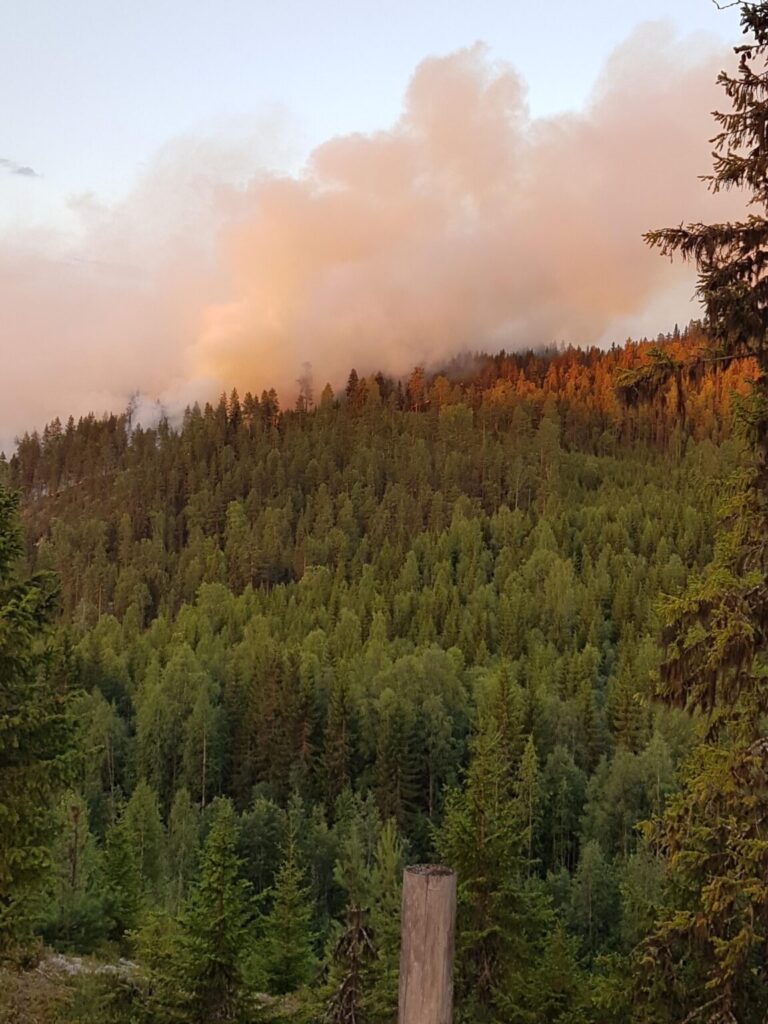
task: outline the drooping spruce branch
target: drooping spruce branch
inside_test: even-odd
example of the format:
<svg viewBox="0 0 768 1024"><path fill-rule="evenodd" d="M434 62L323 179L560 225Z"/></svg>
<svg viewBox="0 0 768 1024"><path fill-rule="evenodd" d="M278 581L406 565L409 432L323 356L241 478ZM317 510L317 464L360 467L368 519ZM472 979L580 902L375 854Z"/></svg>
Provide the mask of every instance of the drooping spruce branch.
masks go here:
<svg viewBox="0 0 768 1024"><path fill-rule="evenodd" d="M648 841L667 866L666 894L654 926L638 948L635 960L642 1000L653 1019L714 1024L763 1021L768 1010L765 940L768 926L768 748L764 735L768 700L768 290L768 2L740 4L742 29L750 40L736 49L739 59L737 74L721 73L718 79L731 103L731 112L714 114L720 130L712 141L714 172L705 179L712 192L740 187L754 212L738 223L692 224L648 232L646 241L668 256L678 255L696 264L707 333L715 356L725 362L748 357L756 362L757 375L738 409L738 425L746 447L744 462L734 474L733 490L724 503L714 557L705 571L694 573L684 591L664 601L662 639L665 651L657 694L664 703L707 717L706 738L685 766L681 789L659 817L646 824ZM624 374L616 386L626 401L638 400L685 374L681 363L652 350L648 364Z"/></svg>

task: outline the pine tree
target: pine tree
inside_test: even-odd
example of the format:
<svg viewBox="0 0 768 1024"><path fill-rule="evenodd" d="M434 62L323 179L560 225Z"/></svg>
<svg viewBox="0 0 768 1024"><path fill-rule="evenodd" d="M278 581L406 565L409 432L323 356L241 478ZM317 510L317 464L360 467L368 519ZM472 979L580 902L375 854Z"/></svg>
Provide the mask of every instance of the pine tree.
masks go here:
<svg viewBox="0 0 768 1024"><path fill-rule="evenodd" d="M142 902L142 884L136 849L125 820L124 812L106 832L103 865L104 883L103 888L105 913L110 924L110 934L112 938L120 940L137 925Z"/></svg>
<svg viewBox="0 0 768 1024"><path fill-rule="evenodd" d="M618 893L614 874L609 863L605 859L598 842L592 839L582 847L578 866L573 876L569 914L570 924L582 941L582 950L586 956L592 957L605 947L606 941L615 927L619 914Z"/></svg>
<svg viewBox="0 0 768 1024"><path fill-rule="evenodd" d="M714 172L708 179L712 192L743 187L754 211L744 221L711 225L695 224L648 233L647 240L669 256L677 252L698 265L698 293L705 307L709 349L693 367L656 350L650 363L624 374L618 385L630 404L657 393L674 379L679 418L685 417L684 387L707 359L726 366L741 358L753 359L758 373L737 413L748 456L731 500L726 504L712 564L703 573L695 574L683 594L666 601L665 647L659 696L667 703L707 716L708 735L687 765L683 789L648 832L655 847L666 858L669 870L663 909L637 957L643 997L673 1020L761 1022L768 1007L768 976L764 948L768 924L768 747L764 734L764 717L768 708L768 407L768 279L765 272L768 241L768 135L764 129L768 98L768 2L740 3L741 25L749 40L737 48L739 72L718 76L733 109L715 115L720 130L714 140Z"/></svg>
<svg viewBox="0 0 768 1024"><path fill-rule="evenodd" d="M323 753L323 777L327 806L331 808L349 780L350 763L352 751L352 717L348 687L345 681L336 677L332 684L328 699L328 707L324 732Z"/></svg>
<svg viewBox="0 0 768 1024"><path fill-rule="evenodd" d="M0 948L19 937L27 927L33 903L50 867L50 843L56 819L53 809L68 772L67 755L73 739L68 715L66 689L59 677L56 654L47 635L55 603L56 587L50 574L39 574L23 581L16 570L22 551L17 523L18 497L0 486Z"/></svg>
<svg viewBox="0 0 768 1024"><path fill-rule="evenodd" d="M349 407L355 409L359 408L361 399L360 396L361 389L359 375L353 367L350 371L345 391L347 400Z"/></svg>
<svg viewBox="0 0 768 1024"><path fill-rule="evenodd" d="M532 969L514 978L509 993L501 996L500 1004L505 1015L503 1019L526 1024L586 1024L595 1019L589 1004L589 976L579 966L576 942L568 936L563 926L559 923L548 936L541 954ZM599 1017L601 1021L621 1018Z"/></svg>
<svg viewBox="0 0 768 1024"><path fill-rule="evenodd" d="M234 809L228 800L218 799L211 807L213 820L202 851L199 873L180 919L178 980L183 1002L192 1020L201 1023L238 1020L247 996L243 967L248 950L247 930L250 910L250 886L241 875L242 863L237 854L238 829Z"/></svg>
<svg viewBox="0 0 768 1024"><path fill-rule="evenodd" d="M417 773L414 754L414 736L409 709L391 692L384 692L379 701L380 714L377 729L375 772L375 791L378 807L383 818L393 817L402 829L412 819L415 807L417 788Z"/></svg>
<svg viewBox="0 0 768 1024"><path fill-rule="evenodd" d="M543 924L542 907L534 893L525 884L525 868L522 853L523 840L507 765L503 761L499 734L495 727L485 726L478 731L472 742L472 754L464 788L452 791L447 798L443 822L435 837L438 856L458 873L457 955L459 1001L471 1013L484 1020L498 1012L498 1000L513 967L522 970L529 964L534 950L533 941Z"/></svg>
<svg viewBox="0 0 768 1024"><path fill-rule="evenodd" d="M719 79L734 110L714 115L722 131L715 137L714 174L707 179L713 192L738 187L745 189L756 212L743 222L707 225L701 224L649 232L646 239L668 256L678 252L698 265L698 294L705 307L709 345L700 358L724 365L743 358L753 359L758 372L739 408L738 421L751 458L726 509L715 558L708 572L696 577L682 596L667 603L667 624L663 636L668 653L662 668L661 698L673 705L705 712L710 718L710 732L737 726L755 740L759 715L768 711L768 687L757 655L768 646L768 531L768 279L764 274L765 248L768 244L768 141L761 120L768 99L768 2L741 4L742 28L755 40L735 49L740 56L738 75L721 72ZM679 380L700 370L700 366L677 363L667 353L658 354L650 363L623 375L618 388L630 402L654 393L672 376Z"/></svg>
<svg viewBox="0 0 768 1024"><path fill-rule="evenodd" d="M127 803L124 813L124 824L134 849L143 894L155 901L159 896L165 874L165 836L158 805L157 796L145 780L140 780Z"/></svg>
<svg viewBox="0 0 768 1024"><path fill-rule="evenodd" d="M542 798L539 765L533 737L529 736L518 770L515 786L515 793L518 805L518 813L524 825L524 842L530 869L533 859L534 842L540 814L540 807Z"/></svg>
<svg viewBox="0 0 768 1024"><path fill-rule="evenodd" d="M336 833L336 842L338 846L338 854L334 868L334 881L345 894L347 906L369 908L372 896L371 866L372 854L371 846L376 837L371 834L370 816L366 817L356 808L352 817L347 821L337 822ZM375 812L376 831L378 830L379 820L378 812Z"/></svg>
<svg viewBox="0 0 768 1024"><path fill-rule="evenodd" d="M45 911L42 926L44 937L80 951L90 951L104 938L106 921L100 884L101 855L89 826L87 805L79 794L69 791L64 797L59 808L59 830L54 850L56 871L51 892L51 899Z"/></svg>
<svg viewBox="0 0 768 1024"><path fill-rule="evenodd" d="M198 859L200 842L199 831L199 815L192 803L187 789L181 789L176 792L169 816L168 827L169 906L173 913L177 913L186 898L191 880L194 876Z"/></svg>
<svg viewBox="0 0 768 1024"><path fill-rule="evenodd" d="M282 994L292 992L307 984L312 977L316 964L312 926L313 909L301 866L298 861L296 828L290 827L282 863L275 878L272 905L264 921L263 932L259 945L258 956L271 993Z"/></svg>
<svg viewBox="0 0 768 1024"><path fill-rule="evenodd" d="M405 865L405 851L394 820L390 819L383 825L376 845L371 876L371 894L370 922L375 956L366 969L366 990L365 1005L368 1017L372 1024L387 1024L397 1018L399 971L401 890L403 869Z"/></svg>

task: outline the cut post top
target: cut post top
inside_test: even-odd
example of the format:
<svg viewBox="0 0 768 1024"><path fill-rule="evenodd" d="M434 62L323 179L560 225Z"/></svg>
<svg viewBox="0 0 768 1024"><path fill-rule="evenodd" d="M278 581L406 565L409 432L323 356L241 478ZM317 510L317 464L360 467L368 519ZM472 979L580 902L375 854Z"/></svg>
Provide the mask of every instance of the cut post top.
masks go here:
<svg viewBox="0 0 768 1024"><path fill-rule="evenodd" d="M412 874L433 877L443 877L456 874L451 868L441 865L433 864L414 864L406 867L405 872Z"/></svg>

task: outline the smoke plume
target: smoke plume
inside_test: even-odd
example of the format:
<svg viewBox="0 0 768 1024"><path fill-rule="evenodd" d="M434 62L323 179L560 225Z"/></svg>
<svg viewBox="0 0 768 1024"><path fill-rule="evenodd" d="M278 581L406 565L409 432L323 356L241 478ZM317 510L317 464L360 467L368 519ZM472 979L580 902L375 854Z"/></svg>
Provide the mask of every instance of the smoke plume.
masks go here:
<svg viewBox="0 0 768 1024"><path fill-rule="evenodd" d="M82 228L77 239L27 232L0 240L0 306L3 310L0 438L63 414L122 409L137 389L173 409L231 386L258 391L274 385L288 399L304 362L312 362L316 382L341 382L347 371L404 373L417 362L432 364L466 349L508 349L560 341L577 344L623 340L626 333L656 333L692 316L693 274L647 250L640 235L647 229L691 219L724 218L740 211L738 196L711 197L696 177L710 169L711 110L725 103L714 77L731 56L703 40L675 38L668 24L641 26L608 60L585 109L542 120L529 117L524 84L511 66L491 60L483 44L421 62L407 89L400 119L385 131L334 138L315 149L298 175L257 170L244 154L192 139L168 144L124 203L105 209L88 197L72 203Z"/></svg>

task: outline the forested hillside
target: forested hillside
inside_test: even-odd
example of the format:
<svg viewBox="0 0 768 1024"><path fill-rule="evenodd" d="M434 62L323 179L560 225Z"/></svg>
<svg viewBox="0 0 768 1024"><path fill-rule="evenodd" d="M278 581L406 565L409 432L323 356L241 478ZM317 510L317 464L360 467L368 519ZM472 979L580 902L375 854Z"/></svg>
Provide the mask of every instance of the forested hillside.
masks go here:
<svg viewBox="0 0 768 1024"><path fill-rule="evenodd" d="M626 959L650 927L664 893L664 859L638 826L661 813L703 728L699 720L652 703L659 662L659 595L676 595L712 559L717 511L744 459L742 444L730 436L730 405L756 373L750 360L707 364L688 360L703 344L698 325L650 345L472 357L401 382L351 373L344 393L315 390L306 376L295 408L281 411L274 391L188 410L181 424L135 425L130 414L50 424L0 464L0 485L21 492L25 573L55 572L60 597L50 656L69 687L73 734L66 795L57 805L52 868L18 926L60 951L133 961L126 974L89 974L74 997L52 999L51 1020L266 1020L392 1021L396 1003L400 873L407 861L440 859L459 876L457 1010L461 1021L626 1021L632 996L625 983ZM654 353L691 366L646 394L640 368Z"/></svg>

